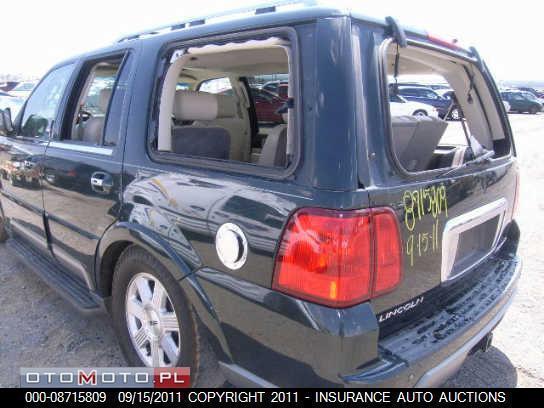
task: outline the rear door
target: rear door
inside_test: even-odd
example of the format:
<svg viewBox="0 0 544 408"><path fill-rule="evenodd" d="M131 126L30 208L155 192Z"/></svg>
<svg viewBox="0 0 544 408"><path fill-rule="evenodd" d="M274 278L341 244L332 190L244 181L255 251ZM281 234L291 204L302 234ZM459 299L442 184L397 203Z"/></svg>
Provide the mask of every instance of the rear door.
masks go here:
<svg viewBox="0 0 544 408"><path fill-rule="evenodd" d="M122 124L126 117L128 96L127 92L131 69L131 55L123 53L92 58L82 62L76 84L68 102L68 107L62 121L62 130L58 138L51 140L46 152L44 166L44 205L52 240L52 251L56 258L76 276L92 288L94 283L93 277L95 253L98 242L105 231L117 218L120 202L123 143Z"/></svg>
<svg viewBox="0 0 544 408"><path fill-rule="evenodd" d="M44 156L51 132L57 128L56 121L64 96L65 91L74 70L74 64L68 64L54 69L47 74L36 88L25 104L23 112L19 116L21 122L15 125L14 135L0 136L0 152L1 196L3 209L13 231L20 236L26 239L36 247L47 252L47 239L43 218L42 174Z"/></svg>

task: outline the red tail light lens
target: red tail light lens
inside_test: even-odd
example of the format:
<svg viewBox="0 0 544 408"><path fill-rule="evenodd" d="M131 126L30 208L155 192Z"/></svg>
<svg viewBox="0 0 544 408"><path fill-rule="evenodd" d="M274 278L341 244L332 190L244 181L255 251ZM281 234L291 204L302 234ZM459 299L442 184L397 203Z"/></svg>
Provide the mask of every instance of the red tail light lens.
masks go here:
<svg viewBox="0 0 544 408"><path fill-rule="evenodd" d="M400 238L397 220L393 211L389 209L380 208L368 210L342 211L319 209L300 209L290 219L282 239L276 260L273 288L297 297L334 307L347 307L394 289L401 280L401 255Z"/></svg>
<svg viewBox="0 0 544 408"><path fill-rule="evenodd" d="M374 254L375 276L372 297L388 292L395 288L400 282L402 278L402 257L400 239L400 234L397 219L393 211L389 209L380 209L378 210L372 210L372 214L375 249Z"/></svg>

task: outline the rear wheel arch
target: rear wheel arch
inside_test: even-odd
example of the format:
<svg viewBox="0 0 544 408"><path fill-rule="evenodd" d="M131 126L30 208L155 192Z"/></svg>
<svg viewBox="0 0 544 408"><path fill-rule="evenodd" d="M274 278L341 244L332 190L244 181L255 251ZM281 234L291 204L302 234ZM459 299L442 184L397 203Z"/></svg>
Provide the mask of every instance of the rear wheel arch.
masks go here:
<svg viewBox="0 0 544 408"><path fill-rule="evenodd" d="M147 251L152 256L164 265L170 273L174 275L174 279L179 280L193 272L193 271L159 235L138 224L121 222L113 225L106 231L101 239L97 249L95 263L95 274L96 286L98 293L102 296L111 296L111 284L116 263L124 250L131 245L136 245Z"/></svg>
<svg viewBox="0 0 544 408"><path fill-rule="evenodd" d="M113 276L116 265L121 255L126 248L134 244L129 241L118 241L113 243L108 247L107 247L100 261L100 268L98 269L97 280L96 278L97 284L96 288L99 294L103 296L111 296Z"/></svg>
<svg viewBox="0 0 544 408"><path fill-rule="evenodd" d="M137 247L145 251L158 262L168 270L175 280L179 282L179 287L200 321L210 335L209 342L218 360L228 363L232 362L230 351L218 317L209 298L193 274L193 270L184 262L177 257L168 256L173 250L165 246L168 244L161 244L162 240L151 231L147 232L141 225L135 224L121 223L111 227L104 235L97 250L96 265L96 286L101 296L108 297L107 305L111 305L112 285L116 266L124 252L132 248Z"/></svg>

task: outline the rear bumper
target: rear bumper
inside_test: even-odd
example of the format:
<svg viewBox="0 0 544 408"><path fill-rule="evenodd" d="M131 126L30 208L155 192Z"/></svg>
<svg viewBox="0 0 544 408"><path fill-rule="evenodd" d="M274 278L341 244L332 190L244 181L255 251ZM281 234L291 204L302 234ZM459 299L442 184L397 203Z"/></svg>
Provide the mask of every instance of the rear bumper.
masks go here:
<svg viewBox="0 0 544 408"><path fill-rule="evenodd" d="M212 302L217 313L229 348L227 353L232 360L219 363L229 382L237 386L271 387L276 386L319 387L438 387L458 370L467 356L499 323L512 301L521 269L521 261L515 257L497 261L504 270L497 274L502 280L487 298L476 288L472 299L462 307L470 307L471 313L455 324L455 332L438 341L421 341L414 333L422 334L417 325L380 340L376 318L368 303L345 309L336 310L301 301L264 288L250 287L246 281L241 298L238 287L240 283L229 278L229 294L218 288L211 274L197 274L197 278ZM436 323L443 327L442 316L437 313ZM485 286L492 282L485 277L481 283ZM227 282L223 274L221 287ZM500 281L492 276L493 282Z"/></svg>
<svg viewBox="0 0 544 408"><path fill-rule="evenodd" d="M471 352L501 321L513 300L513 294L497 313L479 332L456 351L436 366L428 370L418 381L414 386L419 388L428 387L436 387L441 385L455 374L461 367L466 358Z"/></svg>

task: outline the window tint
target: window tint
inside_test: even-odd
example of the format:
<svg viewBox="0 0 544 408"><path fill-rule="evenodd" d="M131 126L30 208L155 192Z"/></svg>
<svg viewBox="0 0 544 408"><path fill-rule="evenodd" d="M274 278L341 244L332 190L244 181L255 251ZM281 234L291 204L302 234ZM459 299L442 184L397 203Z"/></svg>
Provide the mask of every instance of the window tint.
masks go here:
<svg viewBox="0 0 544 408"><path fill-rule="evenodd" d="M421 96L419 90L414 88L400 88L398 92L402 95L419 97Z"/></svg>
<svg viewBox="0 0 544 408"><path fill-rule="evenodd" d="M28 100L25 107L21 124L21 135L29 137L33 137L48 138L51 130L51 126L56 116L59 106L62 97L69 79L73 71L74 65L70 64L51 71L36 88Z"/></svg>

